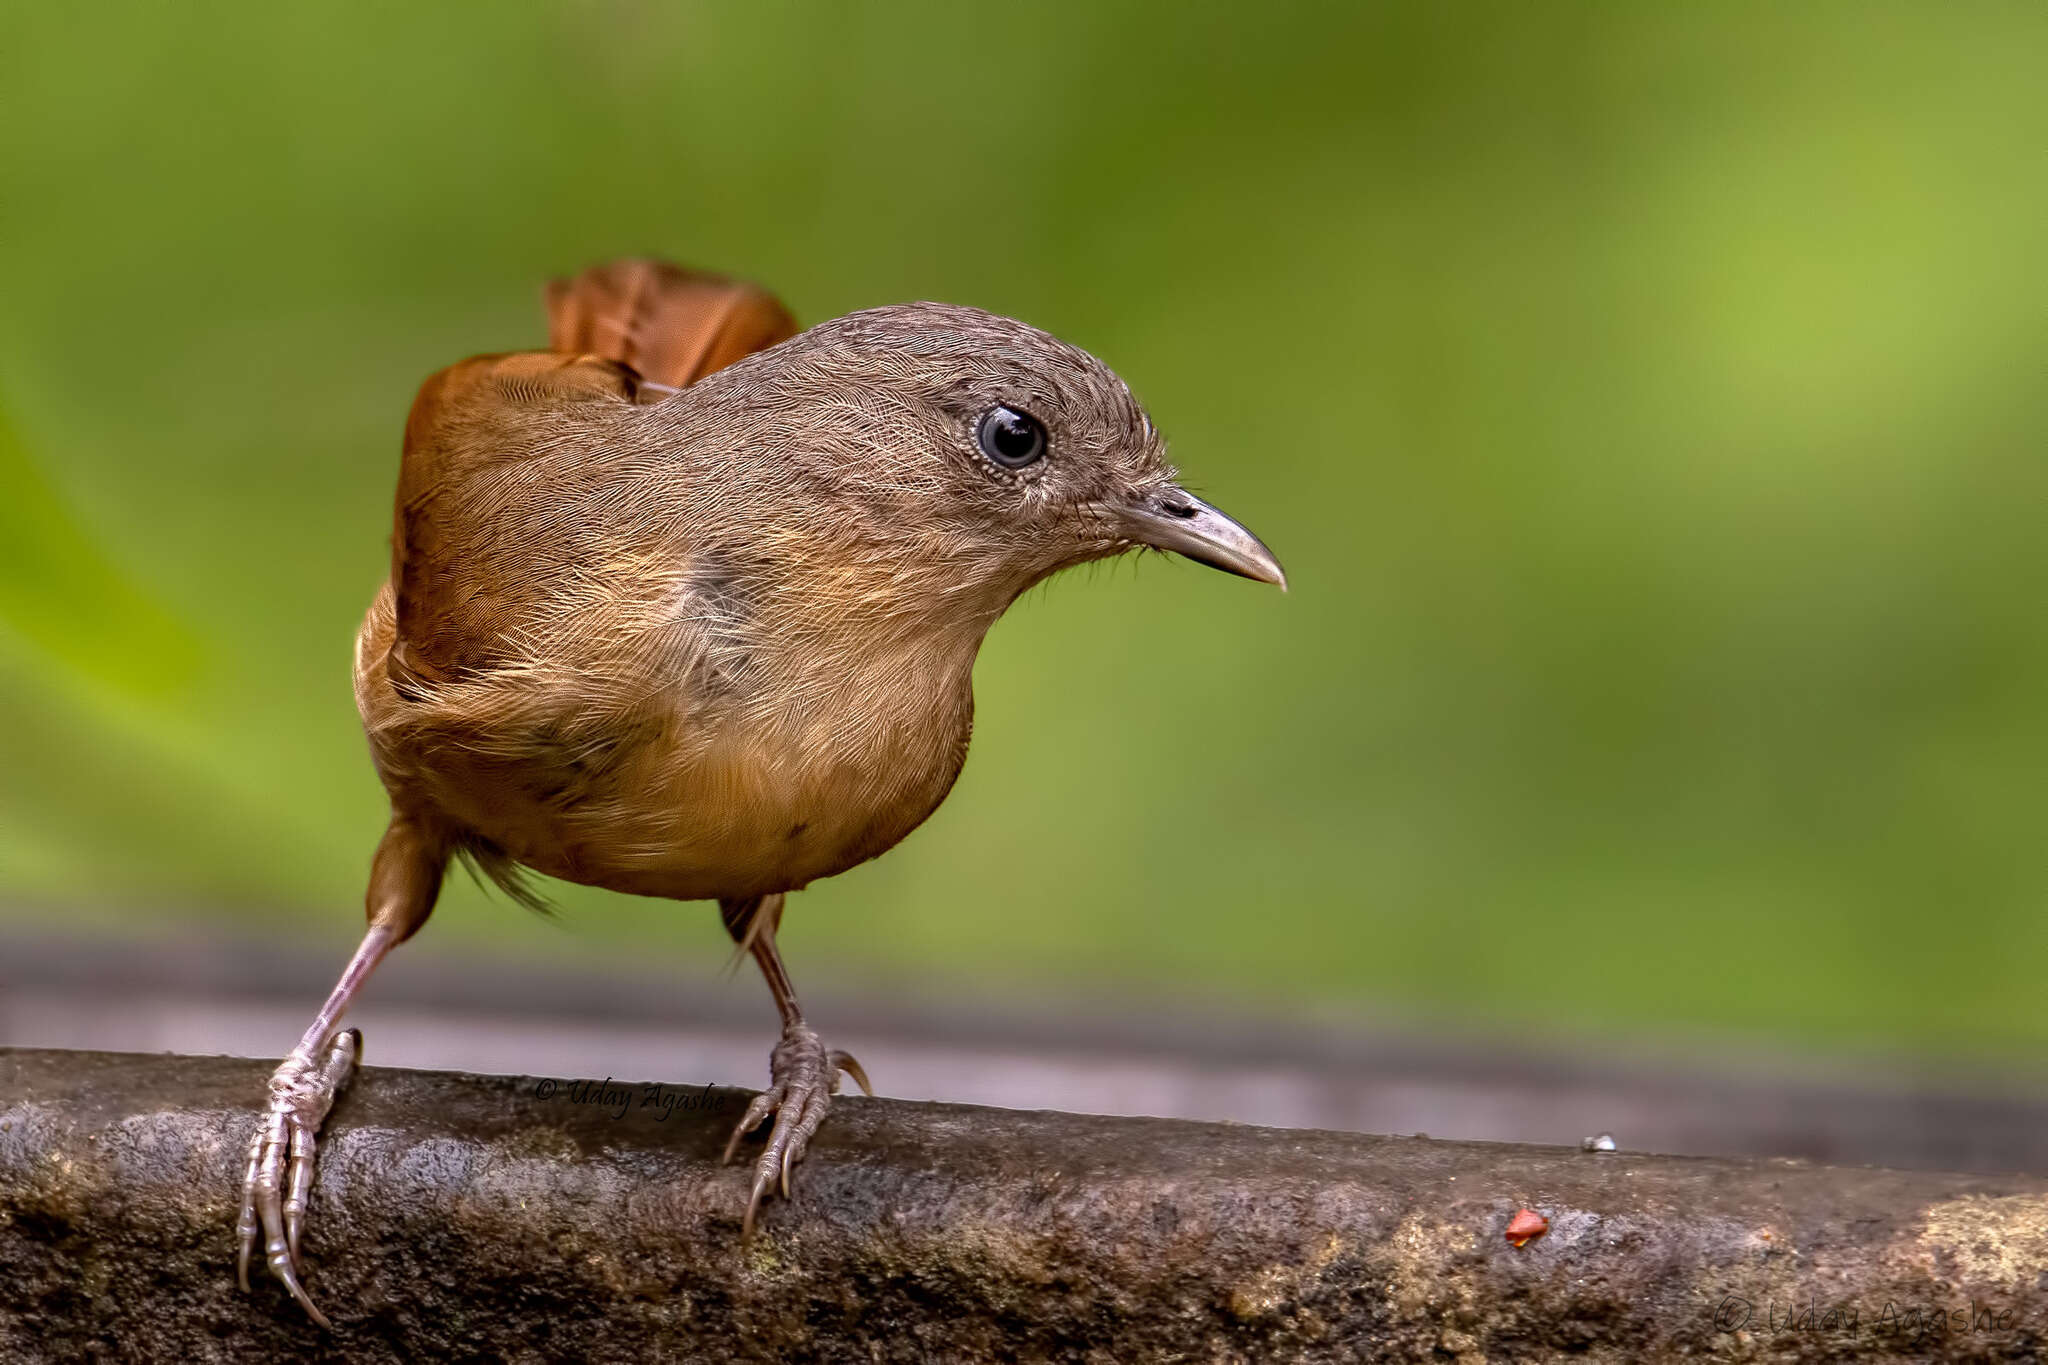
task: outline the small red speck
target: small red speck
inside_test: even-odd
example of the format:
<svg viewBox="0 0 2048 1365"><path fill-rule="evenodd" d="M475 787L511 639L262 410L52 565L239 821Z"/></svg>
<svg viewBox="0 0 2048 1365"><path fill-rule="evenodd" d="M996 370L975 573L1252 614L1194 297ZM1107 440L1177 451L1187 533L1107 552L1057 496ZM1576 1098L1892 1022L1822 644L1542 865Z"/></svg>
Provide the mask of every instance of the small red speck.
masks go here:
<svg viewBox="0 0 2048 1365"><path fill-rule="evenodd" d="M1505 1230L1505 1237L1512 1246L1520 1248L1530 1241L1542 1237L1549 1229L1549 1222L1543 1215L1532 1209L1524 1208L1517 1211Z"/></svg>

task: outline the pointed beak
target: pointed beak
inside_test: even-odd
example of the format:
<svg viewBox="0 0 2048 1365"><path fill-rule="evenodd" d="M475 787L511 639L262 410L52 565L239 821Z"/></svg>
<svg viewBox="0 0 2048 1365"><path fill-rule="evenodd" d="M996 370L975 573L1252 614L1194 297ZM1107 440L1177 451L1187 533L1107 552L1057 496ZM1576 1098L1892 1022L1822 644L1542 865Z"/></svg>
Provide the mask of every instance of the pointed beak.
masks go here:
<svg viewBox="0 0 2048 1365"><path fill-rule="evenodd" d="M1286 589L1286 575L1274 555L1253 533L1232 518L1176 486L1169 485L1110 509L1125 535L1137 543L1171 551L1219 569Z"/></svg>

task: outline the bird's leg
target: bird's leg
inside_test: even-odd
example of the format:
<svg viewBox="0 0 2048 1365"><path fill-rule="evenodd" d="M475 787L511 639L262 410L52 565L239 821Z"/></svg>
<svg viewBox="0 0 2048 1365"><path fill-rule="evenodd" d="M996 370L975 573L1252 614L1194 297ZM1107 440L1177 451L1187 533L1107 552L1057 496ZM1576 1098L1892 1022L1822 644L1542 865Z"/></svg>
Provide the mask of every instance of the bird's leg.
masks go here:
<svg viewBox="0 0 2048 1365"><path fill-rule="evenodd" d="M260 1232L269 1269L317 1323L332 1326L304 1290L299 1275L299 1243L313 1174L319 1128L354 1070L361 1052L361 1033L339 1028L339 1020L380 961L426 919L436 896L447 853L407 823L395 819L379 848L373 868L369 898L370 927L321 1010L270 1080L268 1110L250 1144L238 1221L238 1280L243 1291L250 1289L249 1265Z"/></svg>
<svg viewBox="0 0 2048 1365"><path fill-rule="evenodd" d="M742 1230L743 1241L752 1237L758 1206L778 1183L785 1199L790 1194L790 1168L802 1158L811 1138L825 1117L841 1071L853 1077L865 1093L873 1093L863 1069L849 1053L826 1050L816 1033L805 1023L796 994L777 950L775 935L784 896L777 894L767 898L720 902L728 932L757 960L782 1017L782 1035L771 1053L770 1087L752 1100L729 1140L723 1159L730 1162L742 1138L773 1114L775 1120L766 1146L757 1161Z"/></svg>

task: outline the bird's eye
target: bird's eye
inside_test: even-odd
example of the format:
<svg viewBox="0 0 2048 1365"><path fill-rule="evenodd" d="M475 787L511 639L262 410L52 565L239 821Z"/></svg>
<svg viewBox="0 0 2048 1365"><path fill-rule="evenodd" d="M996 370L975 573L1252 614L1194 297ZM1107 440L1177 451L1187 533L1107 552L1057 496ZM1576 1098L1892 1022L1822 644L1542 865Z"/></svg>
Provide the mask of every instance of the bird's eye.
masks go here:
<svg viewBox="0 0 2048 1365"><path fill-rule="evenodd" d="M1045 429L1037 419L1016 409L1000 405L991 409L981 418L977 430L978 445L985 457L1002 468L1019 469L1043 458L1047 443Z"/></svg>

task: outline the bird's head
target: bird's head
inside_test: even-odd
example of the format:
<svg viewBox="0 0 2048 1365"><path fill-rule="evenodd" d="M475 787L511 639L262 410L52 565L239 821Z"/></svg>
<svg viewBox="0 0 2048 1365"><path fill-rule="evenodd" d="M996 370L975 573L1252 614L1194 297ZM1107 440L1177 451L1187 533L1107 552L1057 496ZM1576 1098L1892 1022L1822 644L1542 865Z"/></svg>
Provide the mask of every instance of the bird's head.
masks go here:
<svg viewBox="0 0 2048 1365"><path fill-rule="evenodd" d="M1042 578L1066 567L1149 545L1284 589L1282 566L1252 532L1183 488L1154 425L1121 379L1095 357L1029 325L972 308L923 303L866 309L820 325L726 371L765 446L803 495L815 499L816 516L885 551L898 567L938 576L944 590L1000 608Z"/></svg>

